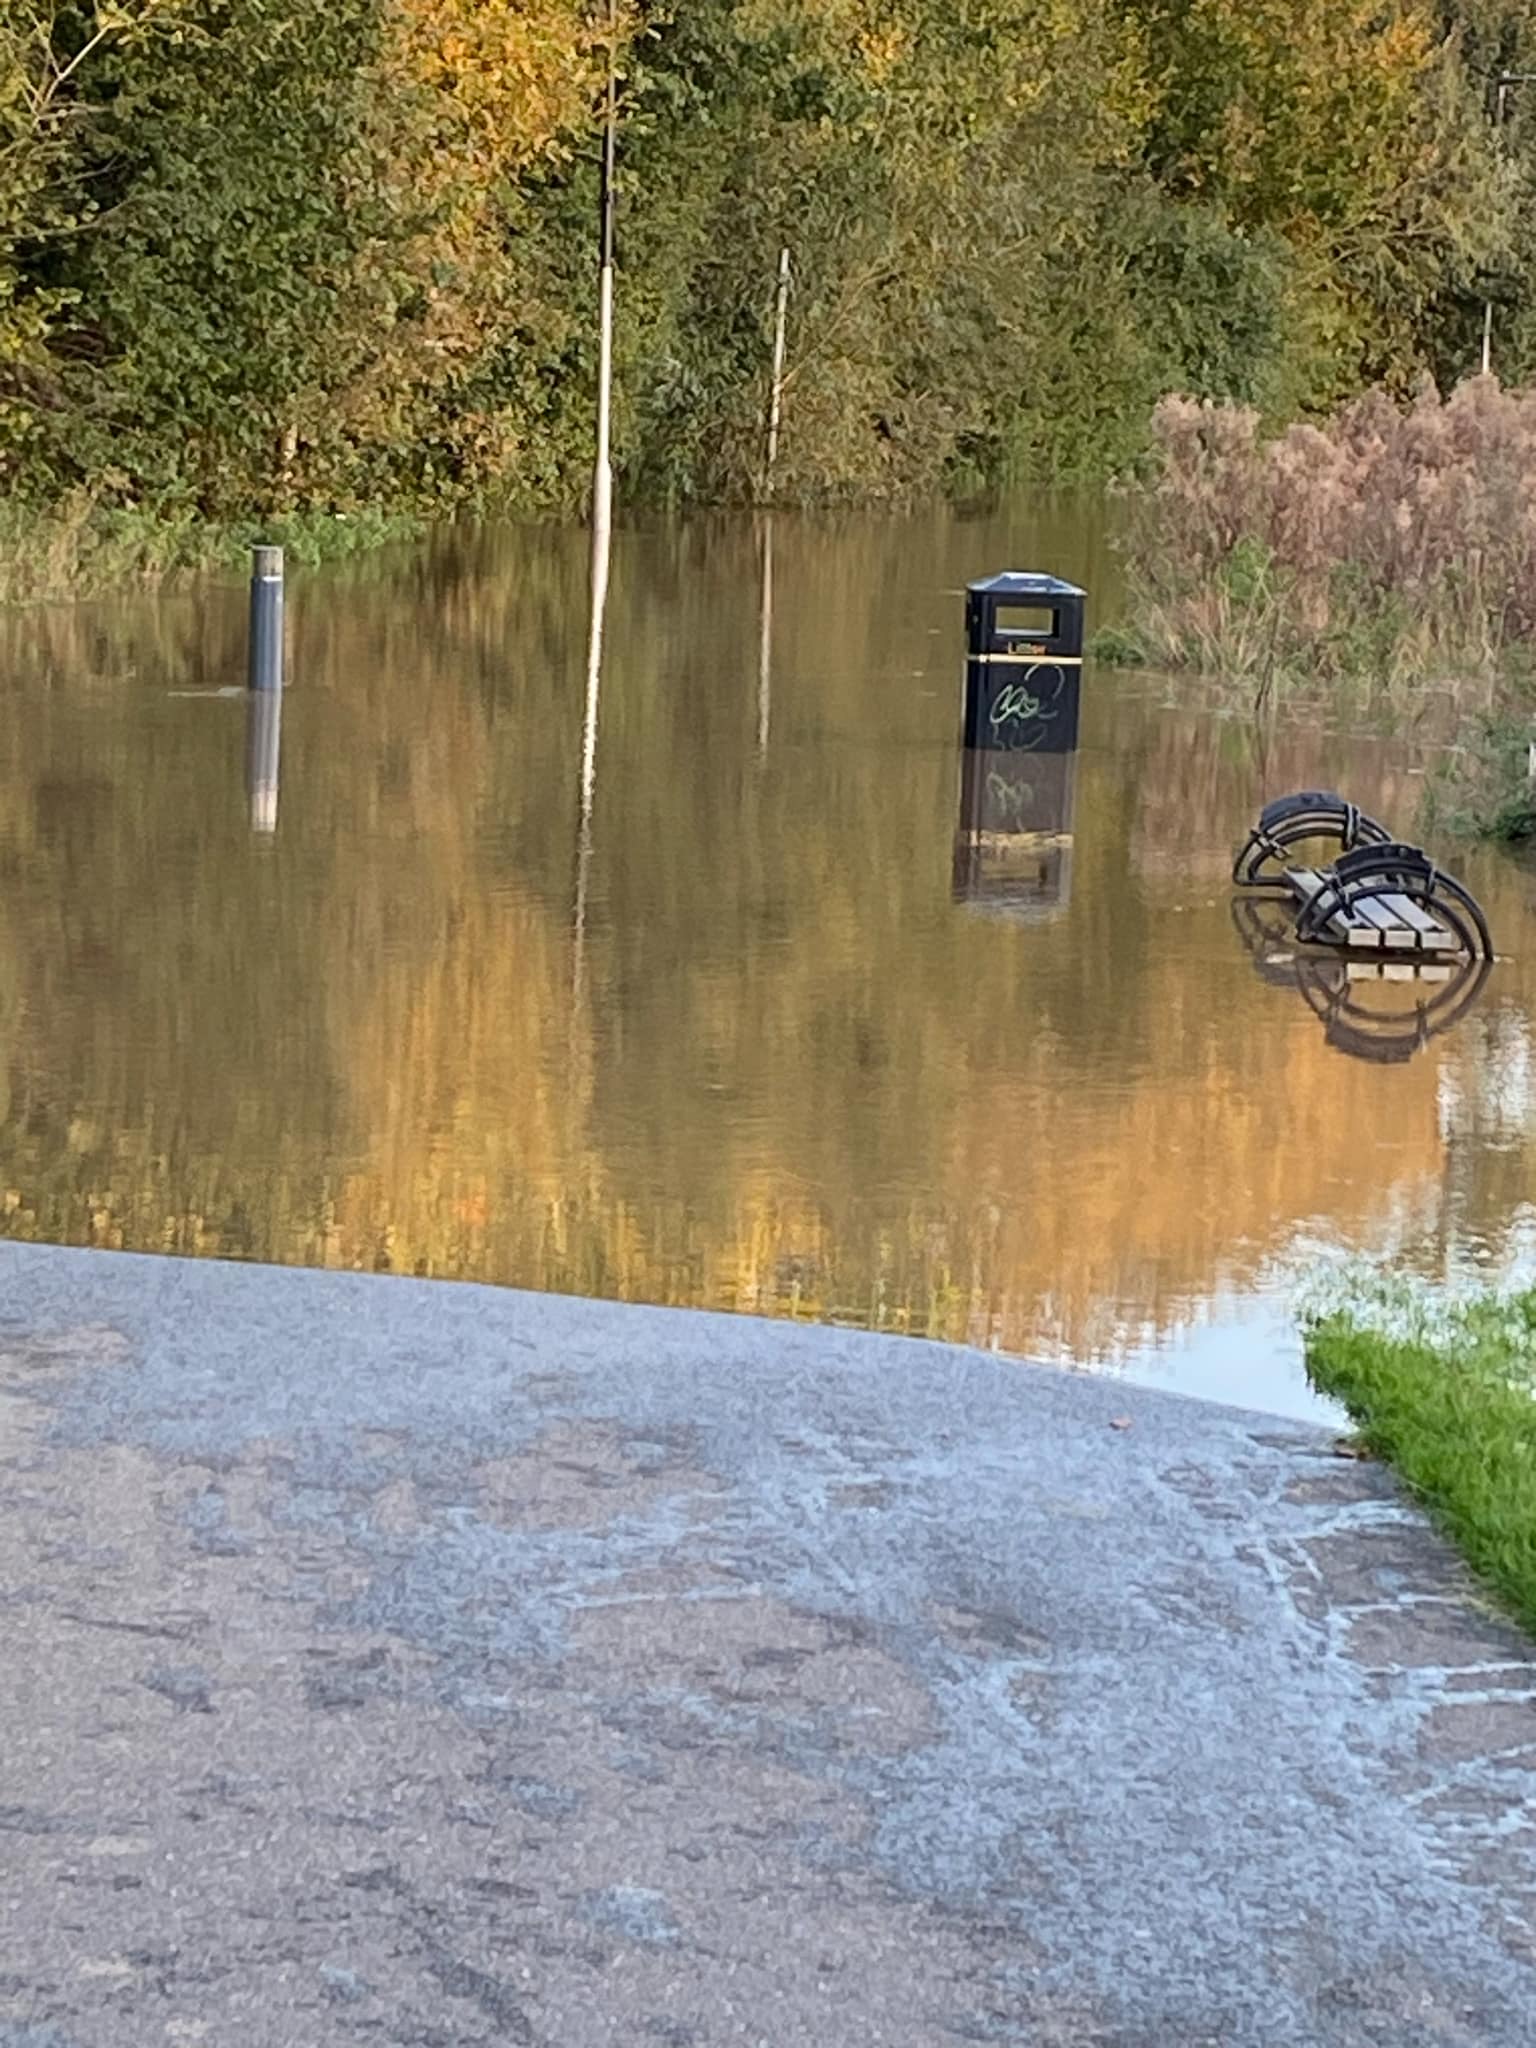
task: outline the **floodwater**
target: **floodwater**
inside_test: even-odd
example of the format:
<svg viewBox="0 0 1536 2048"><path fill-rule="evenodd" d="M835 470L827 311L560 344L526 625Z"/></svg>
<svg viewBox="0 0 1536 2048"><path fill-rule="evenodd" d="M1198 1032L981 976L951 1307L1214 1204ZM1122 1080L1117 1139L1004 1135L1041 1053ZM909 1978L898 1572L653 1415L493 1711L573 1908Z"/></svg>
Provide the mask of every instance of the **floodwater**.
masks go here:
<svg viewBox="0 0 1536 2048"><path fill-rule="evenodd" d="M900 1329L1087 1365L1259 1407L1310 1413L1291 1308L1299 1277L1351 1251L1450 1277L1523 1259L1536 1213L1536 952L1528 872L1486 851L1459 863L1485 900L1503 958L1464 1017L1417 1044L1409 989L1298 985L1281 939L1234 925L1227 869L1264 794L1331 783L1411 833L1427 764L1407 744L1331 737L1316 720L1284 722L1265 739L1152 680L1086 670L1081 751L1036 790L1055 840L1012 875L958 855L961 585L1003 567L1045 569L1085 582L1100 616L1114 603L1115 565L1098 521L1025 510L774 523L770 618L764 619L762 528L732 519L621 532L613 566L587 824L582 826L587 540L571 530L481 532L291 581L280 797L248 798L239 588L15 615L0 632L0 1231L74 1243L408 1272ZM1388 1002L1397 1024L1354 1013Z"/></svg>

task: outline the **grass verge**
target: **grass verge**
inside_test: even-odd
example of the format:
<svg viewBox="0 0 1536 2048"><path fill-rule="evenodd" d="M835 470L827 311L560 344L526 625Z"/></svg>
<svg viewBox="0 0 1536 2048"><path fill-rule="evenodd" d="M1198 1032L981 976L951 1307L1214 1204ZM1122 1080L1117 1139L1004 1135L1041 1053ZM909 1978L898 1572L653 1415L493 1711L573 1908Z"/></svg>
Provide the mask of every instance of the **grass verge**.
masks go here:
<svg viewBox="0 0 1536 2048"><path fill-rule="evenodd" d="M46 513L16 504L0 504L0 606L86 598L110 589L164 584L187 572L245 566L251 544L261 540L284 546L295 561L306 564L347 556L420 533L424 522L412 514L373 507L345 515L311 512L229 522L210 522L183 511L165 513L104 507L82 491Z"/></svg>
<svg viewBox="0 0 1536 2048"><path fill-rule="evenodd" d="M1385 1319L1366 1305L1319 1316L1307 1329L1307 1369L1314 1386L1343 1402L1369 1451L1387 1460L1505 1606L1530 1629L1536 1632L1536 1294L1489 1295L1434 1308L1403 1294Z"/></svg>

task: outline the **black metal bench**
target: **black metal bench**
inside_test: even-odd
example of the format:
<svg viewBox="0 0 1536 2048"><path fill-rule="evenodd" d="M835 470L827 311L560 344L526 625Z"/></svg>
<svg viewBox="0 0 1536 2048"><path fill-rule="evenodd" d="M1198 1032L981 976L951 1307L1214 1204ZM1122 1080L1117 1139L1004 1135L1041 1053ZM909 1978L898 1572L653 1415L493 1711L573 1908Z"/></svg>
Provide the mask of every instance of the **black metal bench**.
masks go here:
<svg viewBox="0 0 1536 2048"><path fill-rule="evenodd" d="M1484 913L1464 885L1440 869L1422 849L1394 840L1382 824L1334 792L1308 791L1280 798L1267 805L1234 862L1233 879L1238 888L1282 894L1292 906L1295 943L1415 960L1492 959L1493 947ZM1316 841L1339 846L1339 855L1327 864L1302 864L1293 850Z"/></svg>

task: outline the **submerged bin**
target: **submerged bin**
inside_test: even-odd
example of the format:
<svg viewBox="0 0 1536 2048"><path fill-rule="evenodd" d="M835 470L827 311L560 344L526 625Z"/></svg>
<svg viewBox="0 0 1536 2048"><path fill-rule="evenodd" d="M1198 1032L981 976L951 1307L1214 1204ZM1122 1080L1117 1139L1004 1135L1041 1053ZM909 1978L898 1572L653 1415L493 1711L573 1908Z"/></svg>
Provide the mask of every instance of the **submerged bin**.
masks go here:
<svg viewBox="0 0 1536 2048"><path fill-rule="evenodd" d="M977 750L1061 753L1073 751L1077 744L1086 593L1079 587L1045 574L1006 572L970 584L967 589L965 746Z"/></svg>

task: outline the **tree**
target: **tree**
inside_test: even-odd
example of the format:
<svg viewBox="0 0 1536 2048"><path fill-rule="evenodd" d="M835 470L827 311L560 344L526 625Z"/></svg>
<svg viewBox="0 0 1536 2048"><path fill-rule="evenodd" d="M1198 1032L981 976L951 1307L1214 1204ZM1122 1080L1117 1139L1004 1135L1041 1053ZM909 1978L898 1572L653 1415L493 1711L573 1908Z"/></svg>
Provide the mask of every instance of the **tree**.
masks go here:
<svg viewBox="0 0 1536 2048"><path fill-rule="evenodd" d="M1409 0L1176 0L1123 0L1144 35L1155 106L1148 139L1148 165L1171 195L1214 203L1244 232L1276 231L1290 244L1310 306L1311 343L1321 355L1315 399L1322 401L1377 378L1405 386L1424 365L1424 320L1449 282L1466 279L1501 246L1508 233L1508 196L1454 40L1443 37L1429 7Z"/></svg>
<svg viewBox="0 0 1536 2048"><path fill-rule="evenodd" d="M49 389L47 346L54 327L74 299L68 288L48 288L35 280L38 263L58 240L87 232L100 218L100 200L70 175L82 134L100 110L89 93L93 77L108 52L128 50L154 40L174 47L187 33L187 0L102 0L102 4L71 4L71 0L11 0L0 20L0 477L15 470L18 452L37 437L39 400Z"/></svg>

